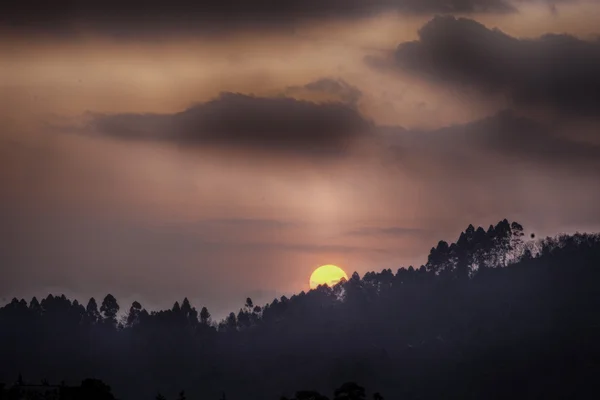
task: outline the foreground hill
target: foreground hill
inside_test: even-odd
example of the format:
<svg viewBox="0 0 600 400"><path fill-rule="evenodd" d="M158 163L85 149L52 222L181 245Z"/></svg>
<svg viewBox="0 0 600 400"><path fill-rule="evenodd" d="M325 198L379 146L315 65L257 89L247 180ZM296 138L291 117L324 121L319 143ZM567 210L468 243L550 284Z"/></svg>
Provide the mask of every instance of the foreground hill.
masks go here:
<svg viewBox="0 0 600 400"><path fill-rule="evenodd" d="M594 383L600 371L600 289L600 236L585 234L525 241L521 225L504 220L486 230L469 226L454 243L439 242L430 252L427 263L416 269L412 267L354 276L333 288L323 287L257 307L249 298L243 308L219 323L212 323L208 309L197 310L186 300L169 310L148 313L137 301L132 304L124 321L117 321L118 301L108 294L100 306L91 298L85 306L62 296L49 296L40 302L15 299L0 311L0 380L11 383L20 372L32 380L79 382L92 376L108 382L119 399L133 400L153 398L158 391L173 399L184 388L188 399L219 399L225 391L228 399L279 399L283 394L291 398L297 390L315 390L329 395L341 382L356 381L389 399L591 398L599 393Z"/></svg>

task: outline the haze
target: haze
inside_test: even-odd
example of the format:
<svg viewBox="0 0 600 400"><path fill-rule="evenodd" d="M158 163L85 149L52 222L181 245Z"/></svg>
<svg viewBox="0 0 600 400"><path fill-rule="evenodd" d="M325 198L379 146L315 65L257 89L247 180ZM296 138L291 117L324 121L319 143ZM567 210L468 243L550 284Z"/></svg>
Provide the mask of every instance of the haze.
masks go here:
<svg viewBox="0 0 600 400"><path fill-rule="evenodd" d="M70 13L41 7L29 13L14 3L0 21L0 298L5 302L16 296L26 298L52 292L82 299L111 293L126 305L137 299L150 309L167 307L184 296L221 317L248 296L260 305L279 296L307 290L310 273L321 264L336 264L350 273L424 264L430 248L441 239L452 240L467 224L484 225L506 218L523 223L527 232L550 236L559 232L596 231L600 228L600 125L595 111L600 107L600 43L597 36L600 4L590 1L530 1L470 0L451 13L438 2L384 1L341 5L334 0L297 7L273 9L258 1L255 9L210 7L205 12L175 1L171 14L150 1L146 19L130 8L111 1ZM187 23L175 23L182 10L191 16Z"/></svg>

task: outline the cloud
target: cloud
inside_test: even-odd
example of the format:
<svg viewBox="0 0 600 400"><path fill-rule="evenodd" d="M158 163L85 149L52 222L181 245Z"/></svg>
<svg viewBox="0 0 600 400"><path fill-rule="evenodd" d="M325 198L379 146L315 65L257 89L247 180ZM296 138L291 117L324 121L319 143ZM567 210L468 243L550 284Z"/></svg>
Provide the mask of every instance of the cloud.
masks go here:
<svg viewBox="0 0 600 400"><path fill-rule="evenodd" d="M87 129L100 134L127 139L137 139L166 141L184 145L214 145L232 148L257 149L322 154L341 154L355 140L371 130L373 124L364 118L353 108L341 103L327 103L321 104L282 97L278 98L257 97L231 93L224 93L215 99L190 107L182 112L173 114L92 114Z"/></svg>
<svg viewBox="0 0 600 400"><path fill-rule="evenodd" d="M516 0L516 3L523 3L540 4L546 6L553 15L557 15L559 12L559 5L572 4L581 2L585 2L586 0L581 1L582 0ZM593 0L587 0L588 1L595 1Z"/></svg>
<svg viewBox="0 0 600 400"><path fill-rule="evenodd" d="M521 162L539 163L557 166L590 166L600 159L600 145L573 139L577 129L557 122L523 116L517 111L505 110L486 118L468 123L427 130L409 129L398 126L378 126L361 115L354 105L336 102L317 103L284 97L256 97L239 94L225 93L214 99L173 114L93 114L85 130L101 135L130 140L161 141L189 147L211 147L248 151L264 151L274 154L294 153L305 156L337 156L349 154L352 148L370 144L378 146L384 152L371 154L395 165L399 162L406 168L433 172L441 168L443 173L462 171L465 165L475 163L490 155ZM356 99L360 97L360 91L344 81L322 79L301 87L288 88L287 92L309 88L337 93ZM478 167L463 173L473 176L485 176L485 168Z"/></svg>
<svg viewBox="0 0 600 400"><path fill-rule="evenodd" d="M339 101L355 107L363 95L362 91L356 87L348 83L342 79L322 78L302 86L289 86L284 92L284 94L294 96L305 94L311 94L324 96L326 98L331 97Z"/></svg>
<svg viewBox="0 0 600 400"><path fill-rule="evenodd" d="M505 110L493 116L458 127L446 128L444 133L450 136L454 135L459 143L461 136L479 148L513 157L535 161L546 161L555 164L567 165L577 163L595 162L600 159L600 146L569 139L569 134L559 127L547 122L535 120L521 116L510 110Z"/></svg>
<svg viewBox="0 0 600 400"><path fill-rule="evenodd" d="M348 235L353 236L411 236L420 235L428 231L422 229L416 228L412 228L400 227L396 226L394 227L365 227L348 232Z"/></svg>
<svg viewBox="0 0 600 400"><path fill-rule="evenodd" d="M458 173L457 176L486 178L491 170L500 165L506 165L507 161L529 163L543 167L553 166L563 168L579 168L581 173L585 173L585 167L600 164L600 146L571 139L561 127L519 115L512 110L504 110L492 116L465 124L460 124L427 131L401 129L396 131L392 128L385 134L389 137L388 157L399 162L406 168L422 171L430 171L433 175ZM498 163L500 157L503 161Z"/></svg>
<svg viewBox="0 0 600 400"><path fill-rule="evenodd" d="M250 218L222 218L218 219L211 219L202 221L202 223L213 225L213 224L226 226L238 229L243 229L245 228L253 230L258 229L277 229L298 227L302 223L284 220L272 219Z"/></svg>
<svg viewBox="0 0 600 400"><path fill-rule="evenodd" d="M175 0L167 2L156 0L136 0L120 1L112 0L76 2L61 0L50 2L39 0L10 1L0 15L0 31L35 32L47 34L71 35L82 31L117 36L158 36L175 33L184 34L205 34L226 33L242 29L289 28L295 24L309 21L364 17L387 11L410 13L436 13L509 12L515 10L509 0L322 0L318 1L284 0L279 1L257 0L250 1L238 0L227 1L207 0Z"/></svg>
<svg viewBox="0 0 600 400"><path fill-rule="evenodd" d="M389 62L392 67L418 75L436 83L454 85L476 90L484 94L497 94L506 96L516 107L540 107L567 114L593 116L600 105L600 40L587 41L565 34L550 34L532 39L523 39L512 37L496 29L490 29L473 20L448 16L437 16L419 29L419 40L400 44ZM370 60L381 65L382 60Z"/></svg>

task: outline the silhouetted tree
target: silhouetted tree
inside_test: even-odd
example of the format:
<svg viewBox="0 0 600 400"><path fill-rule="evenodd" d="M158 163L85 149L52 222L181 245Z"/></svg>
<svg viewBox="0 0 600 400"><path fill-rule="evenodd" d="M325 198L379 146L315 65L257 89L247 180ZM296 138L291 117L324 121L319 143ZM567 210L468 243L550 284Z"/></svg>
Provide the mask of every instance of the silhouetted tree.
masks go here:
<svg viewBox="0 0 600 400"><path fill-rule="evenodd" d="M204 307L201 309L200 316L200 321L202 325L208 325L210 320L211 315L206 307Z"/></svg>
<svg viewBox="0 0 600 400"><path fill-rule="evenodd" d="M250 326L250 324L251 320L250 315L247 311L240 309L236 318L237 320L237 327L241 330Z"/></svg>
<svg viewBox="0 0 600 400"><path fill-rule="evenodd" d="M30 303L29 307L33 314L38 316L42 314L42 310L41 306L36 297L33 297Z"/></svg>
<svg viewBox="0 0 600 400"><path fill-rule="evenodd" d="M437 274L441 272L447 271L451 270L451 265L449 265L450 259L450 251L448 243L444 241L440 241L437 246L431 249L426 266L427 271Z"/></svg>
<svg viewBox="0 0 600 400"><path fill-rule="evenodd" d="M181 312L181 308L179 304L180 303L176 301L173 306L172 308L172 312L175 314L180 314Z"/></svg>
<svg viewBox="0 0 600 400"><path fill-rule="evenodd" d="M111 387L103 382L103 381L95 379L87 379L82 381L80 389L80 398L84 399L95 400L114 400L114 397L111 391Z"/></svg>
<svg viewBox="0 0 600 400"><path fill-rule="evenodd" d="M254 308L254 305L252 299L248 297L246 300L245 305L246 310L249 312Z"/></svg>
<svg viewBox="0 0 600 400"><path fill-rule="evenodd" d="M227 318L225 322L225 329L230 332L235 331L237 328L237 319L234 313L232 311Z"/></svg>
<svg viewBox="0 0 600 400"><path fill-rule="evenodd" d="M198 313L196 309L192 307L188 299L184 297L181 307L181 312L184 318L187 322L188 326L195 328L198 324Z"/></svg>
<svg viewBox="0 0 600 400"><path fill-rule="evenodd" d="M99 311L98 312L98 307L96 302L94 298L90 298L86 307L86 318L89 324L95 324L101 320L101 315Z"/></svg>
<svg viewBox="0 0 600 400"><path fill-rule="evenodd" d="M102 304L100 310L103 314L105 323L115 326L117 322L117 314L120 308L115 297L110 294L108 294L104 299Z"/></svg>
<svg viewBox="0 0 600 400"><path fill-rule="evenodd" d="M126 325L129 327L132 327L140 322L142 311L142 307L140 303L136 301L134 301L131 306L129 311L127 315Z"/></svg>
<svg viewBox="0 0 600 400"><path fill-rule="evenodd" d="M316 391L297 391L295 397L293 400L327 400L329 399L325 396Z"/></svg>

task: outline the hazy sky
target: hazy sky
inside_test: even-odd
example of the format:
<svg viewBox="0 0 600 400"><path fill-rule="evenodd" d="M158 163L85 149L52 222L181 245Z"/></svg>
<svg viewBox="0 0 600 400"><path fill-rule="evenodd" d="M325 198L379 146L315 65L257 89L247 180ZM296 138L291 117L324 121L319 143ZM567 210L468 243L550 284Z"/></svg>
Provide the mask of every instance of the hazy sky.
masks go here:
<svg viewBox="0 0 600 400"><path fill-rule="evenodd" d="M596 26L600 16L600 2L588 0L476 0L168 1L61 1L12 1L0 18L0 300L63 293L85 300L112 292L126 309L134 299L149 308L168 307L185 296L217 315L240 307L247 295L260 303L307 289L310 273L321 264L337 264L349 273L422 264L437 240L453 240L470 223L487 226L507 217L539 235L600 229L600 43Z"/></svg>

